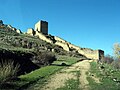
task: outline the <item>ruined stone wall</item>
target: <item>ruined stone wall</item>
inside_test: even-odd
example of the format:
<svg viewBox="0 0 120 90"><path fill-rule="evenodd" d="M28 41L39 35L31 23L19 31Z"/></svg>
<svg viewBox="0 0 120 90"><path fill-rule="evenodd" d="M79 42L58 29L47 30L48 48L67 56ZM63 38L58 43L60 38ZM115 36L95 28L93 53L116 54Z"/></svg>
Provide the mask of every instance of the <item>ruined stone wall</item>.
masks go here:
<svg viewBox="0 0 120 90"><path fill-rule="evenodd" d="M64 40L59 37L55 36L54 37L55 41L56 40L55 44L62 47L64 50L69 51L69 46L67 42L67 41Z"/></svg>
<svg viewBox="0 0 120 90"><path fill-rule="evenodd" d="M70 43L68 44L70 48L75 48L73 49L79 50L81 48Z"/></svg>
<svg viewBox="0 0 120 90"><path fill-rule="evenodd" d="M86 48L82 49L79 49L78 52L86 56L87 58L94 59L98 60L104 57L104 51L100 50L85 49Z"/></svg>
<svg viewBox="0 0 120 90"><path fill-rule="evenodd" d="M53 39L47 38L46 34L47 36L48 34L48 22L44 21L39 21L39 22L35 24L35 32L35 36L37 36L41 39L49 43L53 43L54 40L54 44L55 44L62 47L64 50L69 51L74 49L80 53L81 54L87 57L87 58L99 60L100 59L103 57L104 57L104 51L100 50L94 50L87 48L81 48L70 43L66 41L59 37L55 36L53 36ZM30 35L33 35L33 32L34 30L30 29L29 28L27 33Z"/></svg>
<svg viewBox="0 0 120 90"><path fill-rule="evenodd" d="M32 36L36 35L35 34L35 33L34 29L30 28L27 30L27 34L31 35Z"/></svg>
<svg viewBox="0 0 120 90"><path fill-rule="evenodd" d="M64 40L59 37L55 36L54 35L54 39L57 41L65 43L68 42Z"/></svg>
<svg viewBox="0 0 120 90"><path fill-rule="evenodd" d="M70 43L69 43L66 41L60 38L55 36L56 37L54 37L57 42L55 44L60 46L63 47L64 50L69 51L70 51L71 48L76 49L74 50L79 51L77 52L87 57L88 58L98 60L102 58L103 56L104 58L104 51L100 50L93 50L89 48L81 48Z"/></svg>
<svg viewBox="0 0 120 90"><path fill-rule="evenodd" d="M62 47L64 50L69 51L69 47L67 43L62 43L58 41L55 43L55 44Z"/></svg>
<svg viewBox="0 0 120 90"><path fill-rule="evenodd" d="M49 43L53 43L53 41L48 38L43 34L38 32L37 30L35 36L37 36L41 39Z"/></svg>

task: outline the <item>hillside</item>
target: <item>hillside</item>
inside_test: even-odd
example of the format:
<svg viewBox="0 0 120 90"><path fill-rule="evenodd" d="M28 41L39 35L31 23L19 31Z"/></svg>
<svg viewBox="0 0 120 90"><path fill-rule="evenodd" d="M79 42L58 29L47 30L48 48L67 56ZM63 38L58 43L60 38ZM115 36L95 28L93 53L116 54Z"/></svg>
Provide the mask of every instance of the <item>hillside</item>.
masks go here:
<svg viewBox="0 0 120 90"><path fill-rule="evenodd" d="M27 33L20 32L22 31L15 28L10 25L0 24L0 76L0 89L10 90L8 89L17 90L68 90L95 90L96 87L90 87L93 85L97 85L98 87L102 87L103 85L101 84L106 83L101 79L105 77L101 77L97 76L97 72L92 72L95 71L91 63L95 63L96 67L94 68L99 68L99 63L97 67L97 63L96 65L97 60L101 60L104 56L104 51L100 50L93 50L89 48L82 48L72 44L69 42L59 37L50 35L47 30L44 33L37 29L41 26L39 24L42 22L38 22L35 29L28 29ZM101 74L101 70L97 71ZM112 79L114 77L112 77L108 79ZM95 83L91 83L92 80Z"/></svg>
<svg viewBox="0 0 120 90"><path fill-rule="evenodd" d="M0 28L0 49L1 61L2 59L6 60L5 59L9 60L10 59L15 61L13 62L19 63L21 68L21 71L19 71L23 73L25 72L29 72L35 69L45 65L48 65L53 62L58 55L63 55L76 57L81 58L86 58L85 56L80 54L77 52L68 52L64 50L61 46L56 45L53 43L49 43L43 40L42 40L37 36L32 36L28 34L23 34L21 31L18 33L16 28L14 28L10 25L1 25ZM52 36L50 35L46 36L52 40ZM44 56L49 56L50 60L48 59L44 59L46 57ZM40 61L39 58L44 58L43 59L43 61L41 62L42 59ZM28 63L28 64L26 63L27 61ZM32 68L27 68L30 67ZM12 27L9 27L10 26ZM54 39L53 40L54 42ZM34 60L35 59L37 60ZM24 69L25 68L27 69Z"/></svg>
<svg viewBox="0 0 120 90"><path fill-rule="evenodd" d="M93 50L89 48L82 48L72 44L69 42L59 37L50 35L44 25L43 29L38 28L41 27L43 21L37 23L37 24L34 31L34 29L30 29L25 33L24 33L10 25L6 25L2 22L0 21L1 22L0 27L0 89L5 90L119 90L120 86L119 84L120 80L119 76L120 74L119 69L115 69L113 66L103 63L95 63L98 62L105 59L103 59L104 55L104 51L100 50ZM46 30L46 31L42 32L42 29ZM48 25L47 21L46 23L45 21L46 25Z"/></svg>

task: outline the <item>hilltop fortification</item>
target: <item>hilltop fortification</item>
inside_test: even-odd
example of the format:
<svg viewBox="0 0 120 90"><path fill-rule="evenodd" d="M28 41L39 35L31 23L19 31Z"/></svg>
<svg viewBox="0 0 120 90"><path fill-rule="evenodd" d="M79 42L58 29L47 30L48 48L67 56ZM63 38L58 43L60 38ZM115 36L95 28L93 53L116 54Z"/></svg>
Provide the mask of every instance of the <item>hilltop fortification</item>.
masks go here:
<svg viewBox="0 0 120 90"><path fill-rule="evenodd" d="M84 48L74 45L69 42L68 42L65 40L57 36L53 36L49 34L48 33L48 22L44 21L39 21L35 24L35 28L33 29L34 28L29 28L26 33L27 34L33 36L38 37L42 40L54 45L60 46L62 49L68 52L75 52L85 56L86 57L90 59L100 60L101 59L104 57L104 51L102 50L95 50L88 48ZM22 33L21 30L15 28L10 25L5 25L1 19L0 21L0 28L8 28L8 29L16 32L20 34ZM54 48L53 48L50 50L54 51Z"/></svg>
<svg viewBox="0 0 120 90"><path fill-rule="evenodd" d="M55 44L62 47L65 51L72 52L77 52L87 57L88 58L98 60L102 59L104 56L104 51L102 50L93 50L89 48L82 48L78 46L76 46L59 37L50 35L48 33L48 22L44 21L38 21L35 25L35 30L33 29L28 29L27 34L34 36L37 36L41 39L49 43Z"/></svg>
<svg viewBox="0 0 120 90"><path fill-rule="evenodd" d="M38 21L35 25L35 31L39 32L40 33L44 33L42 34L48 35L48 22L44 21L40 20L42 21Z"/></svg>

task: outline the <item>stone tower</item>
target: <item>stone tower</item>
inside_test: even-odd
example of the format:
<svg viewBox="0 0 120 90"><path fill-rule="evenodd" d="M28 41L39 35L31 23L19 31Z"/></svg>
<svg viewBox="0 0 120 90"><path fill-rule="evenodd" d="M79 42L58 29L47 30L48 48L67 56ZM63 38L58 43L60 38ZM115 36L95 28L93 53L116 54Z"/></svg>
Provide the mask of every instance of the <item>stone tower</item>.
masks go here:
<svg viewBox="0 0 120 90"><path fill-rule="evenodd" d="M40 20L42 21L38 21L35 25L35 31L37 31L43 34L48 35L48 22L44 21Z"/></svg>

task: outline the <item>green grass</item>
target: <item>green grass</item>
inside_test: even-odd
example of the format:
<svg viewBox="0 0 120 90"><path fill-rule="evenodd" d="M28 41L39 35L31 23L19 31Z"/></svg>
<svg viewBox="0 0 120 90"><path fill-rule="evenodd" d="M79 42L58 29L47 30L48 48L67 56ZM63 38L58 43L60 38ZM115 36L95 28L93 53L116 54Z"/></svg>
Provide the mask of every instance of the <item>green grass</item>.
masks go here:
<svg viewBox="0 0 120 90"><path fill-rule="evenodd" d="M60 65L63 63L65 63L67 65L71 65L75 63L80 59L75 57L63 56L59 55L57 59L59 60L53 62L53 64Z"/></svg>
<svg viewBox="0 0 120 90"><path fill-rule="evenodd" d="M22 80L20 81L27 81L22 83L27 84L33 82L37 82L38 81L40 83L39 88L41 84L42 86L44 83L45 82L50 78L48 77L61 69L65 67L66 66L59 66L63 61L70 65L71 65L76 62L77 62L78 59L76 58L65 56L59 56L59 57L58 61L54 61L54 64L56 63L57 65L53 65L44 67L41 68L31 72L31 73L25 75L21 75L19 78ZM77 82L73 80L72 83L73 84ZM75 75L78 75L78 72L76 72L77 74ZM34 88L32 87L31 87L29 88Z"/></svg>
<svg viewBox="0 0 120 90"><path fill-rule="evenodd" d="M33 71L30 73L25 75L21 75L19 78L22 80L30 81L34 81L40 78L44 78L54 73L62 68L63 67L57 66L45 66L47 67L43 67L34 71Z"/></svg>
<svg viewBox="0 0 120 90"><path fill-rule="evenodd" d="M101 83L99 84L95 82L92 78L88 76L87 78L88 82L89 80L90 90L119 90L120 86L120 83L116 82L113 81L113 78L116 78L120 80L119 77L120 79L120 72L115 70L111 65L107 64L103 64L103 66L106 68L102 69L97 68L100 66L102 65L100 65L95 62L91 62L91 67L90 72L91 74L95 74L100 80ZM112 69L112 73L111 71Z"/></svg>
<svg viewBox="0 0 120 90"><path fill-rule="evenodd" d="M0 89L7 90L14 90L21 89L19 90L27 89L29 86L34 85L38 80L40 83L40 85L39 86L44 84L44 82L46 82L50 75L54 74L54 73L63 68L62 66L45 66L47 67L43 67L34 71L33 71L30 73L23 75L22 75L18 77L20 79L16 80L10 80L10 83L8 80L7 84L8 82L9 86L4 86L0 87Z"/></svg>
<svg viewBox="0 0 120 90"><path fill-rule="evenodd" d="M32 85L32 86L37 82L38 82L39 80L40 84L39 86L44 84L44 82L46 82L50 75L54 74L54 73L63 68L62 66L45 66L47 67L43 67L34 71L33 71L30 73L23 75L22 75L18 77L20 79L16 80L12 80L14 81L11 80L10 82L7 83L10 83L10 88L9 86L1 88L0 89L11 90L15 90L20 89L21 90L26 89L30 86ZM11 86L12 84L12 88Z"/></svg>

